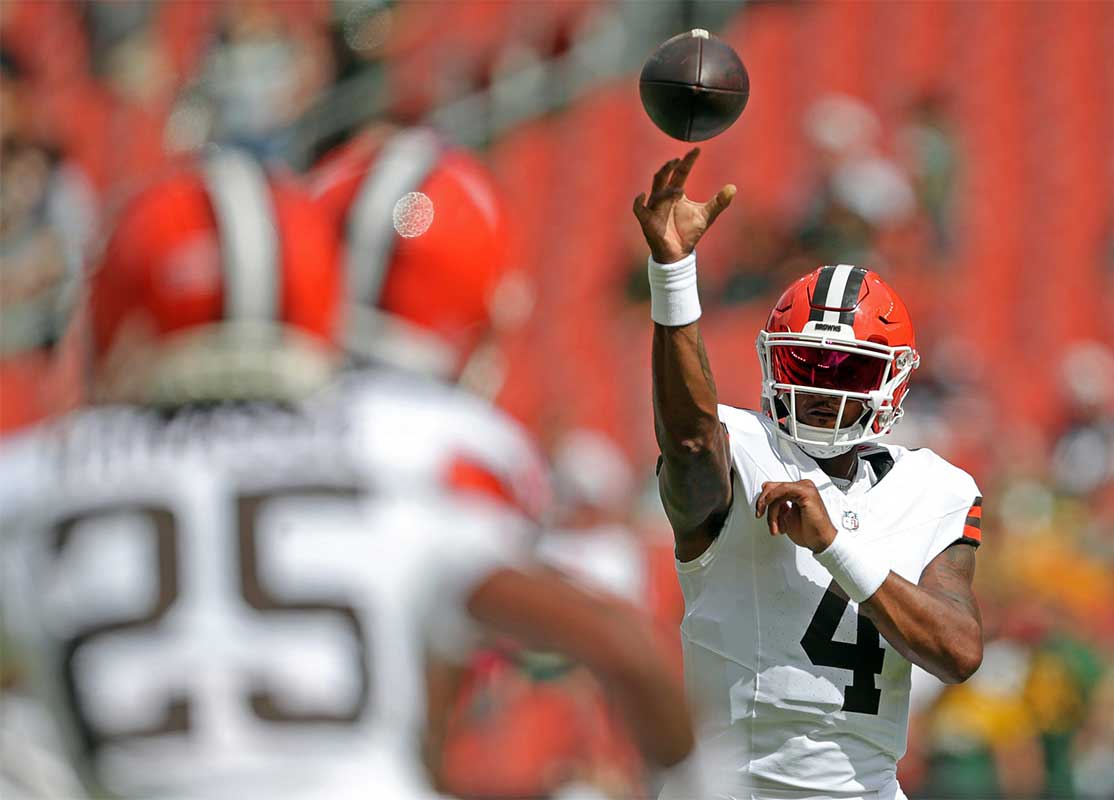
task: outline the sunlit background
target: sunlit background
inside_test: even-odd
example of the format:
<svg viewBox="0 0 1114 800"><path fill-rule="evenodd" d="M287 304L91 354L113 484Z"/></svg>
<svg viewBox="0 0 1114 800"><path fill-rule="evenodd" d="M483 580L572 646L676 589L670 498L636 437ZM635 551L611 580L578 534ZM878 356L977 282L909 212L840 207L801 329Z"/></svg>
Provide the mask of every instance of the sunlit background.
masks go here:
<svg viewBox="0 0 1114 800"><path fill-rule="evenodd" d="M656 130L638 105L637 70L657 42L692 27L706 28L736 47L751 76L750 105L730 131L704 144L688 193L701 201L729 181L740 194L700 248L701 322L723 403L754 406L759 384L754 338L777 294L795 277L824 263L872 266L903 294L913 315L923 360L894 440L934 449L975 475L987 499L977 585L988 640L983 667L968 684L945 688L929 678L916 682L909 748L899 775L910 797L1108 798L1114 796L1114 55L1114 2L713 2L694 0L264 2L4 0L0 7L0 130L0 424L9 433L81 403L83 382L82 287L122 202L169 166L215 146L238 145L297 177L357 126L373 121L430 126L473 150L491 169L510 215L506 241L513 270L492 295L494 333L466 380L527 425L552 459L558 504L541 548L557 563L645 607L675 640L680 608L667 525L656 501L649 365L650 329L644 243L629 207L659 165L687 148ZM471 797L549 796L567 790L620 795L642 779L636 753L587 675L561 662L496 651L479 655L451 724L441 781L447 791ZM421 237L439 211L423 194L395 205L392 221L401 236Z"/></svg>

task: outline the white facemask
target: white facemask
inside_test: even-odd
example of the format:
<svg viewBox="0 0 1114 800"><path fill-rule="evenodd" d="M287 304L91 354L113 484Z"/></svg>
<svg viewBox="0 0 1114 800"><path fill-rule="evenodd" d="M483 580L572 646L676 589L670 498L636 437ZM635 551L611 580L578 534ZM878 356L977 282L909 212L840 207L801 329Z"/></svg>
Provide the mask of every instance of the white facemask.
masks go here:
<svg viewBox="0 0 1114 800"><path fill-rule="evenodd" d="M767 416L778 422L777 435L796 444L806 453L814 458L827 459L847 453L856 445L874 441L886 435L901 418L900 395L895 403L895 396L904 389L910 374L919 364L919 357L910 346L891 347L851 338L838 339L824 333L769 332L764 330L759 332L756 345L763 377L762 407ZM778 346L817 347L872 356L888 362L876 389L868 391L848 391L791 384L775 380L772 364L772 350ZM792 418L796 413L795 395L811 393L830 396L841 401L840 416L846 403L853 400L863 403L864 415L854 424L836 430L808 425Z"/></svg>
<svg viewBox="0 0 1114 800"><path fill-rule="evenodd" d="M821 445L797 441L798 446L807 454L813 458L822 459L832 458L843 454L849 451L855 446L854 442L865 435L865 429L861 422L851 426L841 427L835 436L835 443L830 445ZM796 426L799 435L805 438L814 439L832 438L832 429L808 425L798 420ZM842 442L853 442L847 445ZM786 427L788 432L788 423Z"/></svg>

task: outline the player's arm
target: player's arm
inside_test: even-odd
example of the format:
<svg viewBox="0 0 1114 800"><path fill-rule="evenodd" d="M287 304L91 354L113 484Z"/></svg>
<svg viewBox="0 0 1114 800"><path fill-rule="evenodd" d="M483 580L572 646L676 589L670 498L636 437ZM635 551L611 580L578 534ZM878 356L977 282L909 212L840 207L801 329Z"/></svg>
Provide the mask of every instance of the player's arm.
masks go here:
<svg viewBox="0 0 1114 800"><path fill-rule="evenodd" d="M906 658L947 683L960 683L971 677L981 664L983 651L982 620L973 590L975 566L975 548L969 544L957 543L942 551L925 569L918 584L914 584L891 572L875 593L859 606L890 644Z"/></svg>
<svg viewBox="0 0 1114 800"><path fill-rule="evenodd" d="M647 760L660 767L670 767L686 760L695 746L692 725L681 685L669 667L648 621L621 603L584 592L553 573L500 569L488 576L471 592L466 606L472 617L487 627L509 635L532 647L563 652L587 666L605 687L623 715Z"/></svg>
<svg viewBox="0 0 1114 800"><path fill-rule="evenodd" d="M756 516L766 516L771 535L785 534L798 545L810 549L833 576L837 584L874 623L883 637L902 655L946 683L963 682L977 670L982 660L982 621L972 587L976 558L972 545L957 543L947 548L925 568L918 584L909 582L875 559L869 549L835 530L813 481L804 480L795 482L772 482L764 484L755 506Z"/></svg>
<svg viewBox="0 0 1114 800"><path fill-rule="evenodd" d="M651 252L650 274L654 328L652 355L653 401L656 437L662 456L658 479L662 499L675 534L677 557L684 562L702 555L721 528L732 498L731 463L726 434L717 416L717 392L696 320L700 313L696 287L694 247L718 215L729 205L736 189L728 184L707 203L695 203L684 196L684 183L700 151L693 148L683 159L669 161L655 174L649 199L642 193L635 200L634 209Z"/></svg>

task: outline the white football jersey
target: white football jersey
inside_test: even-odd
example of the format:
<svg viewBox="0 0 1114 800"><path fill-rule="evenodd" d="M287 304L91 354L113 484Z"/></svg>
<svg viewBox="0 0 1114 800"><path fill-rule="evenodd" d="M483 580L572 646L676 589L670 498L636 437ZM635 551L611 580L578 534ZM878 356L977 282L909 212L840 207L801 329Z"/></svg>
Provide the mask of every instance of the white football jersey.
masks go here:
<svg viewBox="0 0 1114 800"><path fill-rule="evenodd" d="M844 494L798 446L776 437L773 422L759 413L721 406L718 413L729 434L734 473L734 499L723 529L708 550L695 560L676 563L686 605L682 631L687 689L704 722L701 738L731 764L738 798L889 798L898 793L895 765L905 751L911 664L883 639L867 617L858 615L857 604L832 591L832 577L810 552L783 536L771 536L764 518L755 518L754 505L764 482L810 479L816 484L834 524L852 537L869 540L895 573L916 584L926 566L949 545L964 539L965 520L979 493L972 478L928 450L873 446L860 461L860 478Z"/></svg>
<svg viewBox="0 0 1114 800"><path fill-rule="evenodd" d="M43 690L58 710L92 785L121 797L291 798L431 797L418 754L425 713L423 668L427 646L452 656L470 644L472 632L463 602L483 579L524 552L533 526L517 510L452 488L454 465L463 461L502 477L509 453L530 454L521 431L494 410L462 392L393 375L355 378L298 410L263 406L220 406L165 415L127 408L83 411L41 434L42 447L54 455L53 480L38 501L39 518L19 538L17 574L5 590L14 628L34 646Z"/></svg>

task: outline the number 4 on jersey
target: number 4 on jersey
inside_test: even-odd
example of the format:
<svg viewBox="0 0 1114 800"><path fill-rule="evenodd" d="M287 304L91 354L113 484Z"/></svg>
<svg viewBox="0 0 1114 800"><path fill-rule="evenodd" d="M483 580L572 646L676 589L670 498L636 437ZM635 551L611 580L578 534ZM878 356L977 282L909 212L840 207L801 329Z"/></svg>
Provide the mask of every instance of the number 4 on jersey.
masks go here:
<svg viewBox="0 0 1114 800"><path fill-rule="evenodd" d="M853 682L844 689L843 711L878 715L881 691L875 687L874 676L882 673L885 651L881 648L879 631L866 616L857 613L857 636L854 644L834 640L834 636L844 612L849 603L849 599L836 593L830 585L820 603L801 641L801 645L813 664L852 670Z"/></svg>

